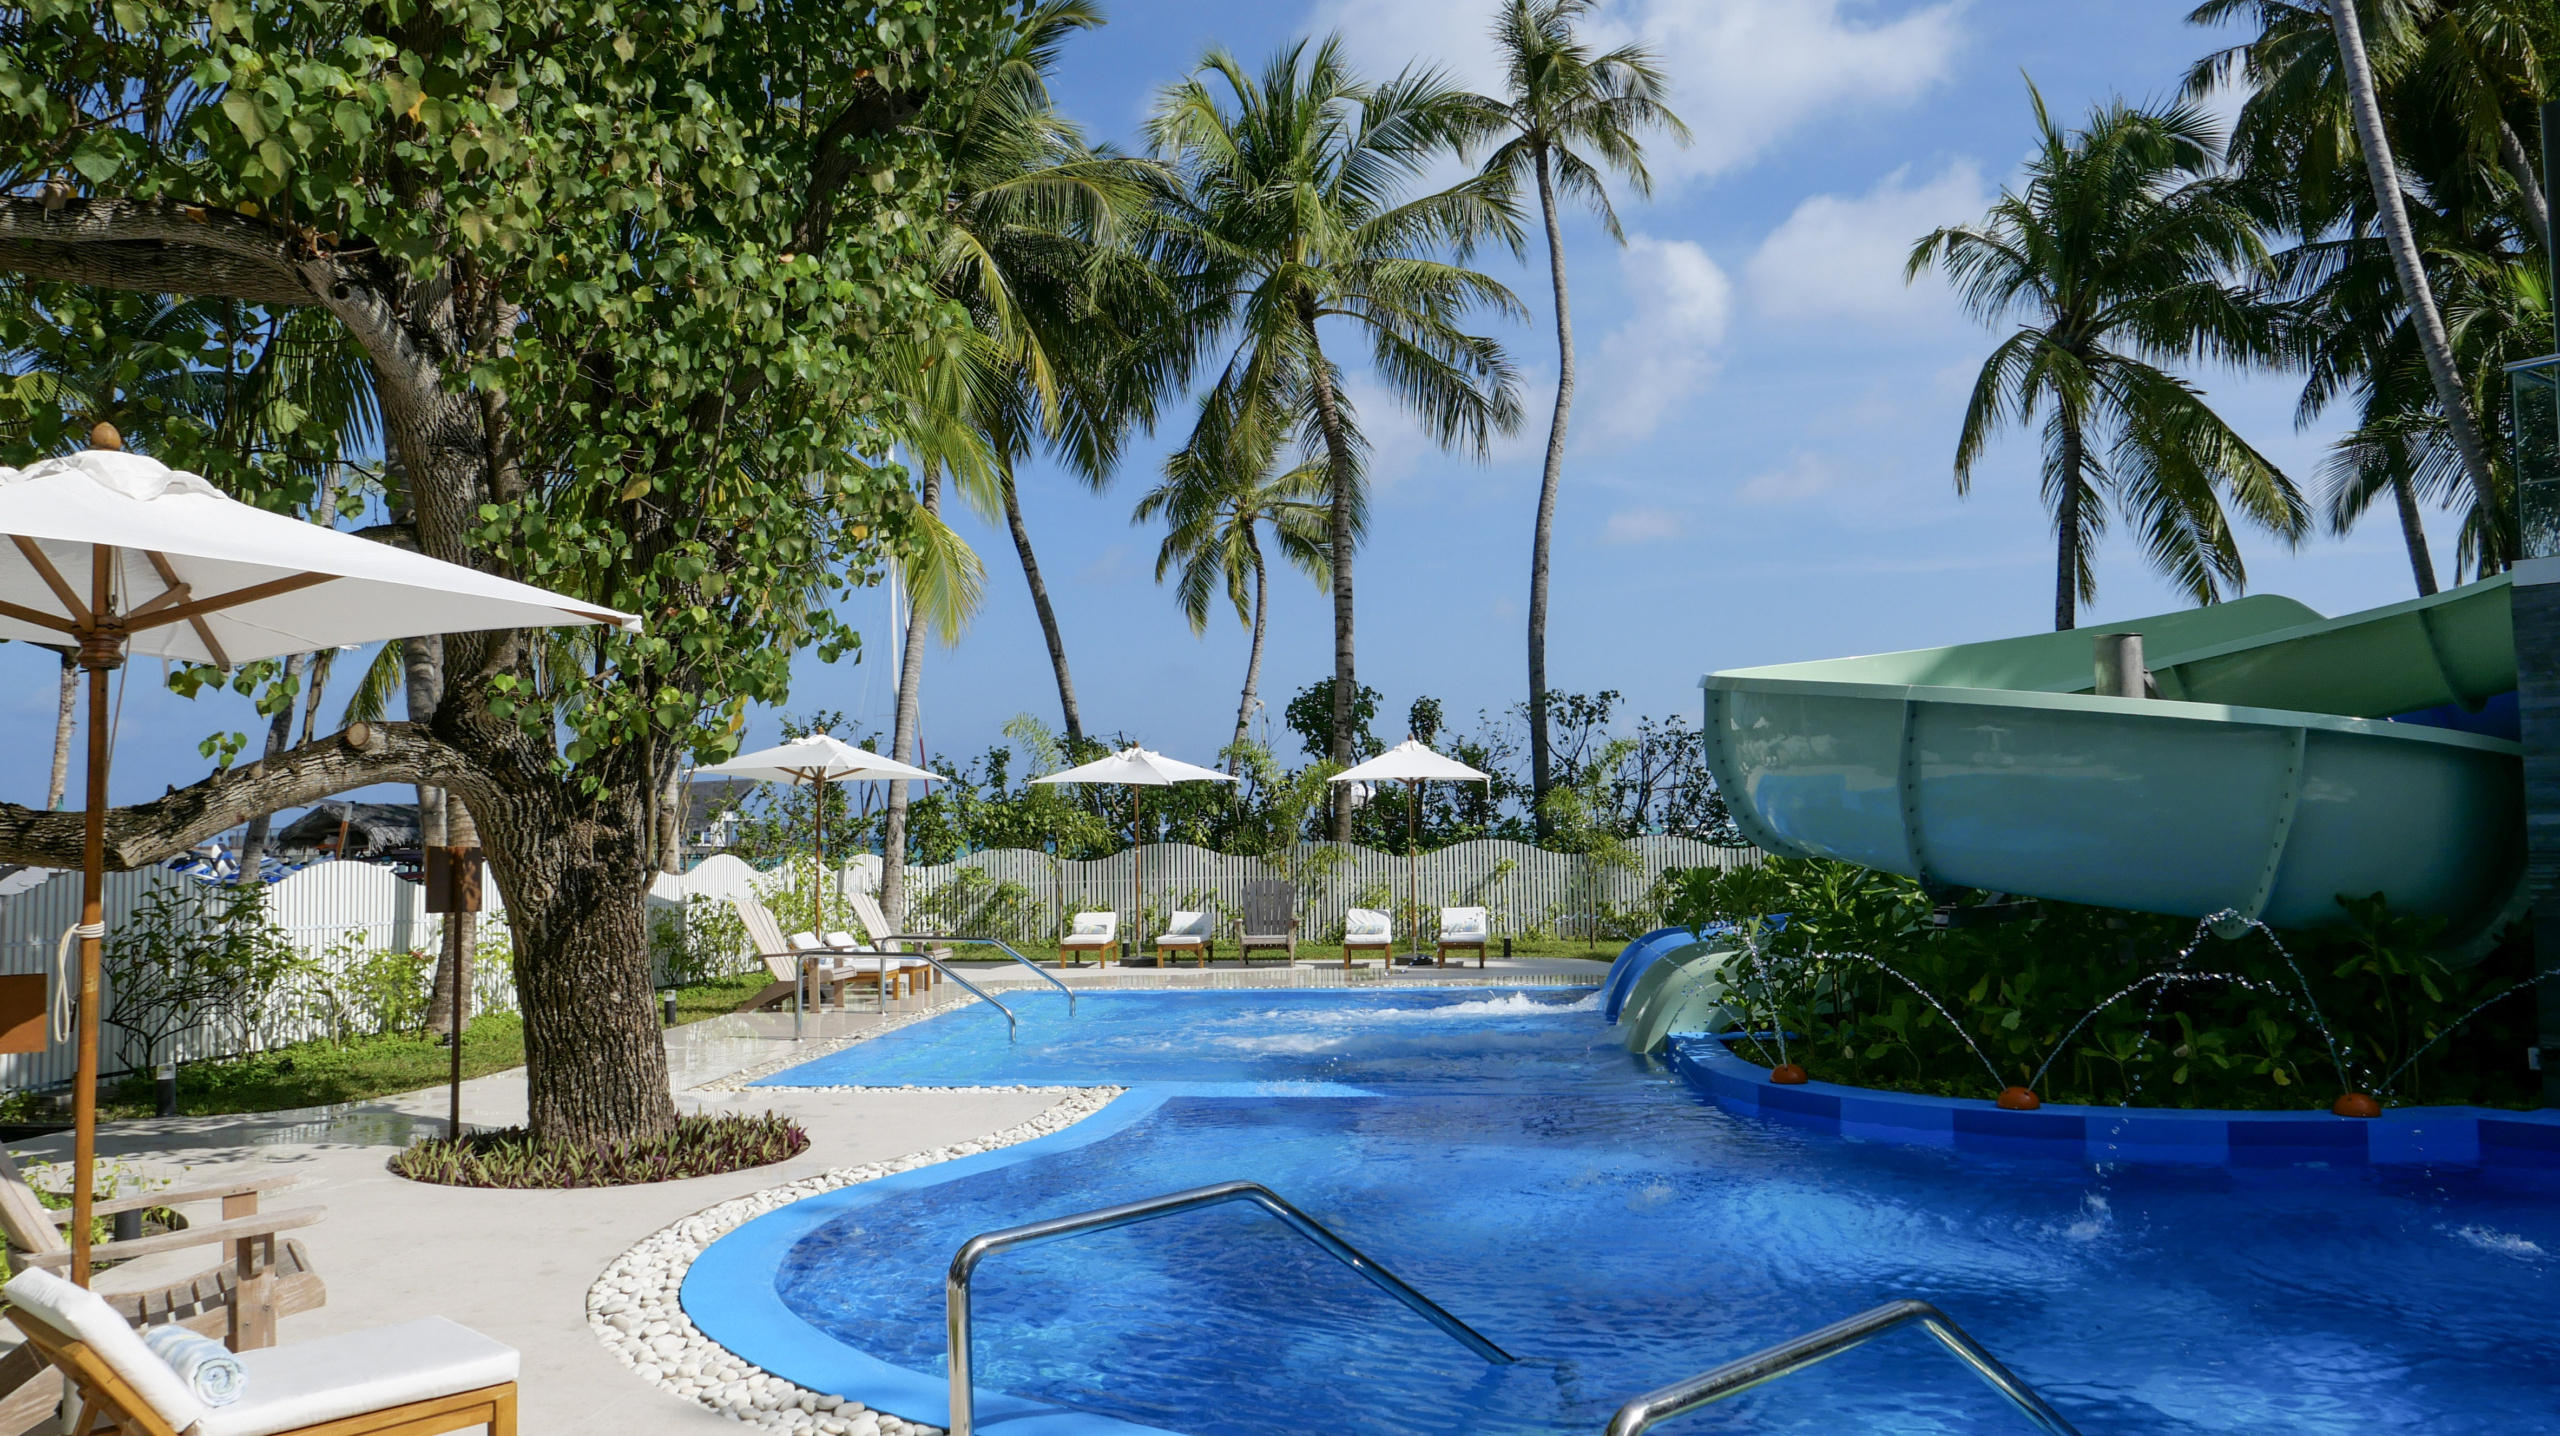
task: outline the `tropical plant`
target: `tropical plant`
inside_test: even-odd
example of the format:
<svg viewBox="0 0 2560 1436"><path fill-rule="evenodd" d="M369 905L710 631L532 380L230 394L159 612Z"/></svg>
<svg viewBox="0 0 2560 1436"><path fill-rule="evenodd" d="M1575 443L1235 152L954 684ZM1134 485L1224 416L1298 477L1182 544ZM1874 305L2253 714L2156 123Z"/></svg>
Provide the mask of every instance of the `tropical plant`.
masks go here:
<svg viewBox="0 0 2560 1436"><path fill-rule="evenodd" d="M1200 352L1227 351L1202 403L1203 422L1298 434L1326 457L1334 631L1335 762L1347 761L1355 687L1353 558L1365 444L1335 360L1323 348L1325 320L1347 320L1369 344L1374 370L1434 442L1484 455L1494 434L1512 432L1520 418L1517 378L1498 342L1460 327L1471 310L1524 314L1510 290L1463 263L1488 238L1520 250L1521 235L1500 180L1479 175L1419 196L1406 197L1432 164L1484 133L1483 109L1435 72L1411 70L1374 85L1352 73L1338 36L1281 49L1255 77L1227 52L1212 50L1189 77L1163 92L1147 125L1151 145L1175 170L1156 222L1152 252L1196 299L1188 330ZM1333 802L1334 835L1347 836L1352 811L1347 791Z"/></svg>
<svg viewBox="0 0 2560 1436"><path fill-rule="evenodd" d="M2030 84L2038 140L2023 189L2006 190L1982 222L1934 230L1912 249L1905 276L1944 268L1968 309L1987 323L2020 320L1980 368L1964 418L1953 466L1958 493L1969 492L1974 467L1999 429L2043 420L2042 487L2058 533L2055 628L2075 627L2077 605L2096 596L2092 556L2110 500L2139 531L2148 560L2178 589L2201 604L2245 585L2245 568L2224 503L2290 542L2305 532L2308 511L2294 483L2209 408L2199 388L2162 366L2195 358L2250 362L2280 353L2280 314L2239 282L2266 276L2269 262L2252 215L2218 162L2218 133L2205 113L2187 103L2142 110L2114 100L2094 108L2084 129L2066 133Z"/></svg>
<svg viewBox="0 0 2560 1436"><path fill-rule="evenodd" d="M1631 44L1600 53L1576 30L1593 0L1511 0L1498 14L1492 30L1506 69L1503 94L1483 101L1502 140L1483 168L1514 188L1534 178L1546 235L1558 347L1557 386L1534 526L1527 621L1531 765L1540 834L1547 832L1544 801L1553 780L1546 701L1546 640L1550 554L1576 370L1566 263L1562 246L1559 196L1590 207L1611 237L1623 245L1625 235L1607 193L1605 171L1616 171L1641 196L1652 192L1640 134L1657 127L1685 146L1690 132L1663 100L1669 86L1650 47Z"/></svg>
<svg viewBox="0 0 2560 1436"><path fill-rule="evenodd" d="M1195 634L1202 633L1220 589L1250 632L1249 654L1229 756L1229 772L1241 773L1236 749L1247 741L1258 690L1268 619L1268 569L1261 531L1268 525L1283 557L1320 585L1328 583L1328 484L1321 460L1301 461L1277 472L1274 460L1284 437L1265 428L1242 432L1219 416L1205 416L1189 442L1165 461L1166 481L1140 501L1133 517L1140 521L1161 517L1168 527L1155 566L1159 582L1178 567L1177 599ZM1354 513L1353 540L1365 534L1365 509Z"/></svg>

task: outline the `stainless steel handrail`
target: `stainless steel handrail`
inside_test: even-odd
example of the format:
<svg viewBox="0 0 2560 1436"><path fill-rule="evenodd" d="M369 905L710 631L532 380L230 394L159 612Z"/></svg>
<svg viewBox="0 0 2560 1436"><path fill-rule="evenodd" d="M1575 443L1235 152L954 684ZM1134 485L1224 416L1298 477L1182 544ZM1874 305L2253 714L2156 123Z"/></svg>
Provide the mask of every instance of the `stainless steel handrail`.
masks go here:
<svg viewBox="0 0 2560 1436"><path fill-rule="evenodd" d="M970 1282L976 1266L985 1256L1088 1232L1106 1230L1236 1200L1257 1205L1465 1345L1488 1363L1509 1364L1518 1360L1260 1183L1231 1181L973 1236L954 1255L946 1281L950 1408L947 1436L972 1436L973 1408Z"/></svg>
<svg viewBox="0 0 2560 1436"><path fill-rule="evenodd" d="M981 1000L995 1007L1007 1018L1009 1042L1018 1040L1018 1020L1009 1008L926 952L895 954L901 957L917 957L931 964L945 975Z"/></svg>
<svg viewBox="0 0 2560 1436"><path fill-rule="evenodd" d="M993 945L1002 949L1015 961L1023 965L1066 995L1070 1004L1070 1015L1074 1014L1076 997L1074 990L1055 976L1025 957L1003 940L987 937L959 937L939 935L894 934L879 940L884 943L899 942L937 942L955 944Z"/></svg>
<svg viewBox="0 0 2560 1436"><path fill-rule="evenodd" d="M1883 1305L1638 1397L1621 1407L1607 1426L1607 1436L1637 1436L1655 1425L1800 1370L1916 1322L2051 1436L2079 1436L2075 1429L2037 1394L1931 1303L1905 1299Z"/></svg>

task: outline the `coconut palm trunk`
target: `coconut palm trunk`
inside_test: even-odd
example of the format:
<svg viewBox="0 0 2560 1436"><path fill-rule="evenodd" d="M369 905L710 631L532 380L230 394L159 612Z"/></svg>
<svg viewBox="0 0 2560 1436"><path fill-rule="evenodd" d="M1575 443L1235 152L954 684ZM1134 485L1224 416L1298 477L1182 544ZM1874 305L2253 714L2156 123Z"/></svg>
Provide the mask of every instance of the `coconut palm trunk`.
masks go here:
<svg viewBox="0 0 2560 1436"><path fill-rule="evenodd" d="M1329 755L1334 763L1348 767L1353 757L1354 705L1357 693L1354 654L1353 542L1352 521L1358 478L1337 395L1316 335L1316 310L1312 298L1301 295L1298 307L1309 353L1313 390L1328 457L1330 492L1329 536L1335 646ZM1352 810L1349 784L1333 784L1331 835L1335 842L1348 842Z"/></svg>
<svg viewBox="0 0 2560 1436"><path fill-rule="evenodd" d="M2400 523L2418 592L2422 597L2438 593L2438 584L2432 561L2421 512L2414 489L2406 474L2394 475L2392 486Z"/></svg>
<svg viewBox="0 0 2560 1436"><path fill-rule="evenodd" d="M904 865L909 805L909 783L895 779L888 785L880 895L882 909L893 931L903 928L905 918ZM917 732L925 625L919 621L910 583L908 613L901 644L901 662L890 756L904 762ZM920 502L926 513L938 516L941 481L940 469L927 465L921 489Z"/></svg>
<svg viewBox="0 0 2560 1436"><path fill-rule="evenodd" d="M1060 628L1021 513L1014 476L1009 469L999 475L1004 513L1048 648L1059 693L1068 752L1076 752L1083 740L1083 730Z"/></svg>
<svg viewBox="0 0 2560 1436"><path fill-rule="evenodd" d="M1248 739L1249 723L1256 704L1260 665L1262 660L1267 623L1267 571L1261 546L1252 524L1247 523L1244 536L1251 560L1254 591L1254 604L1248 664L1241 696L1232 747L1239 750ZM1238 752L1231 754L1228 767L1230 773L1241 777L1242 755Z"/></svg>
<svg viewBox="0 0 2560 1436"><path fill-rule="evenodd" d="M2080 425L2074 417L2066 413L2060 419L2061 436L2058 463L2061 475L2061 491L2055 504L2058 541L2055 623L2057 631L2074 630L2084 556L2082 544L2082 507L2088 498L2085 477L2085 439Z"/></svg>
<svg viewBox="0 0 2560 1436"><path fill-rule="evenodd" d="M48 811L60 810L64 798L71 747L76 728L80 670L74 652L64 650L60 656L61 668L55 737L46 805Z"/></svg>
<svg viewBox="0 0 2560 1436"><path fill-rule="evenodd" d="M1551 783L1546 644L1551 543L1570 410L1575 391L1576 375L1567 275L1549 153L1541 146L1535 156L1535 171L1549 250L1559 359L1557 388L1534 528L1528 615L1528 672L1533 799L1537 835L1543 842L1549 831L1543 801Z"/></svg>
<svg viewBox="0 0 2560 1436"><path fill-rule="evenodd" d="M2403 200L2397 168L2384 127L2370 59L2364 45L2355 0L2330 0L2328 7L2349 94L2350 109L2393 264L2449 432L2484 512L2497 512L2498 500L2486 452L2452 355L2450 340L2427 277Z"/></svg>

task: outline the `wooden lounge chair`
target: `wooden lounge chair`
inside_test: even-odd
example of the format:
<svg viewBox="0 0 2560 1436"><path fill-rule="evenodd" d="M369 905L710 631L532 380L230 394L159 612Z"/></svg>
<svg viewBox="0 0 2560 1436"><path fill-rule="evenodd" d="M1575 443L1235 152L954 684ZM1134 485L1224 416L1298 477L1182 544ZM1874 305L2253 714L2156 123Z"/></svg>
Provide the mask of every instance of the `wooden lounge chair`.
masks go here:
<svg viewBox="0 0 2560 1436"><path fill-rule="evenodd" d="M1076 954L1074 961L1080 966L1085 953L1095 954L1096 966L1107 966L1118 941L1116 911L1080 912L1073 915L1069 932L1060 938L1059 946L1062 961L1071 953Z"/></svg>
<svg viewBox="0 0 2560 1436"><path fill-rule="evenodd" d="M210 1407L96 1295L41 1271L29 1271L8 1282L9 1319L28 1335L27 1345L71 1380L83 1408L70 1436L106 1430L125 1436L426 1436L483 1426L494 1436L515 1436L520 1356L512 1347L439 1317L240 1354L246 1376L238 1401Z"/></svg>
<svg viewBox="0 0 2560 1436"><path fill-rule="evenodd" d="M1440 908L1440 925L1435 947L1435 960L1438 965L1449 965L1449 953L1473 949L1480 969L1484 966L1487 946L1490 938L1488 914L1484 907Z"/></svg>
<svg viewBox="0 0 2560 1436"><path fill-rule="evenodd" d="M219 1201L221 1220L138 1240L93 1244L93 1260L104 1263L211 1243L225 1249L223 1262L185 1280L138 1290L100 1293L112 1309L132 1327L174 1321L223 1341L236 1352L274 1344L276 1318L317 1309L326 1301L326 1289L299 1243L275 1234L315 1222L325 1211L317 1205L260 1214L259 1195L295 1185L295 1177L276 1174L233 1183L182 1188L97 1203L96 1214ZM0 1230L5 1230L16 1267L67 1270L70 1253L63 1232L71 1213L45 1208L6 1149L0 1149ZM15 1436L52 1411L61 1397L59 1383L43 1378L46 1360L33 1346L23 1345L0 1357L0 1433Z"/></svg>
<svg viewBox="0 0 2560 1436"><path fill-rule="evenodd" d="M1347 972L1353 967L1355 954L1375 954L1383 967L1392 967L1394 942L1392 916L1386 912L1354 907L1346 911L1344 941L1344 967Z"/></svg>
<svg viewBox="0 0 2560 1436"><path fill-rule="evenodd" d="M1257 950L1280 948L1287 962L1295 961L1298 926L1295 886L1286 882L1264 880L1249 882L1243 888L1243 911L1238 921L1236 934L1241 957L1249 966Z"/></svg>
<svg viewBox="0 0 2560 1436"><path fill-rule="evenodd" d="M849 986L877 989L878 973L839 960L839 956L821 945L799 946L785 939L772 912L750 899L732 897L731 902L746 929L757 958L765 964L774 981L733 1010L743 1013L765 1009L797 997L806 985L813 1003L822 1005L831 992L838 1007L844 1006L843 989Z"/></svg>
<svg viewBox="0 0 2560 1436"><path fill-rule="evenodd" d="M850 904L867 937L866 950L892 952L929 951L937 961L949 961L952 955L949 948L934 949L922 944L888 941L895 932L874 893L858 891L851 895ZM941 974L932 964L914 957L892 966L908 973L911 987L920 981L927 989L939 982Z"/></svg>
<svg viewBox="0 0 2560 1436"><path fill-rule="evenodd" d="M1214 957L1215 929L1213 915L1207 912L1177 911L1169 915L1167 927L1152 939L1160 964L1169 966L1172 959L1185 951L1194 954L1198 966L1204 968Z"/></svg>

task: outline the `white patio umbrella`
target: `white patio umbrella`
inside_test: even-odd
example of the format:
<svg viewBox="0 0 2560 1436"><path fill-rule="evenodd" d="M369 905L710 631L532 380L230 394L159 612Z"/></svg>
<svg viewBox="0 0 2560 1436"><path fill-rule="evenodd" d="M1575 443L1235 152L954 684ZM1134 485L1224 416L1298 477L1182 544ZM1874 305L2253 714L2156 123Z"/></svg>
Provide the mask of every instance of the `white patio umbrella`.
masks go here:
<svg viewBox="0 0 2560 1436"><path fill-rule="evenodd" d="M815 834L818 867L822 880L813 898L816 930L823 934L823 877L827 870L823 844L824 785L840 781L901 780L916 782L942 781L939 774L884 757L820 732L718 764L696 769L697 773L808 785L816 801Z"/></svg>
<svg viewBox="0 0 2560 1436"><path fill-rule="evenodd" d="M1140 823L1142 789L1151 786L1165 786L1185 782L1237 782L1233 775L1175 760L1134 745L1098 760L1032 781L1044 784L1088 783L1125 785L1131 787L1133 822L1133 865L1132 952L1144 947L1142 886L1143 858Z"/></svg>
<svg viewBox="0 0 2560 1436"><path fill-rule="evenodd" d="M203 478L121 450L113 427L100 424L87 451L0 476L0 637L75 648L87 678L86 802L78 1013L71 1268L74 1281L88 1281L94 1177L108 727L108 675L133 654L231 666L292 653L431 633L592 623L639 628L634 616L232 501Z"/></svg>
<svg viewBox="0 0 2560 1436"><path fill-rule="evenodd" d="M1486 774L1437 753L1417 739L1409 739L1378 756L1350 768L1330 780L1336 783L1406 782L1409 792L1409 931L1416 950L1408 956L1419 960L1418 849L1418 809L1420 784L1429 781L1491 781Z"/></svg>

